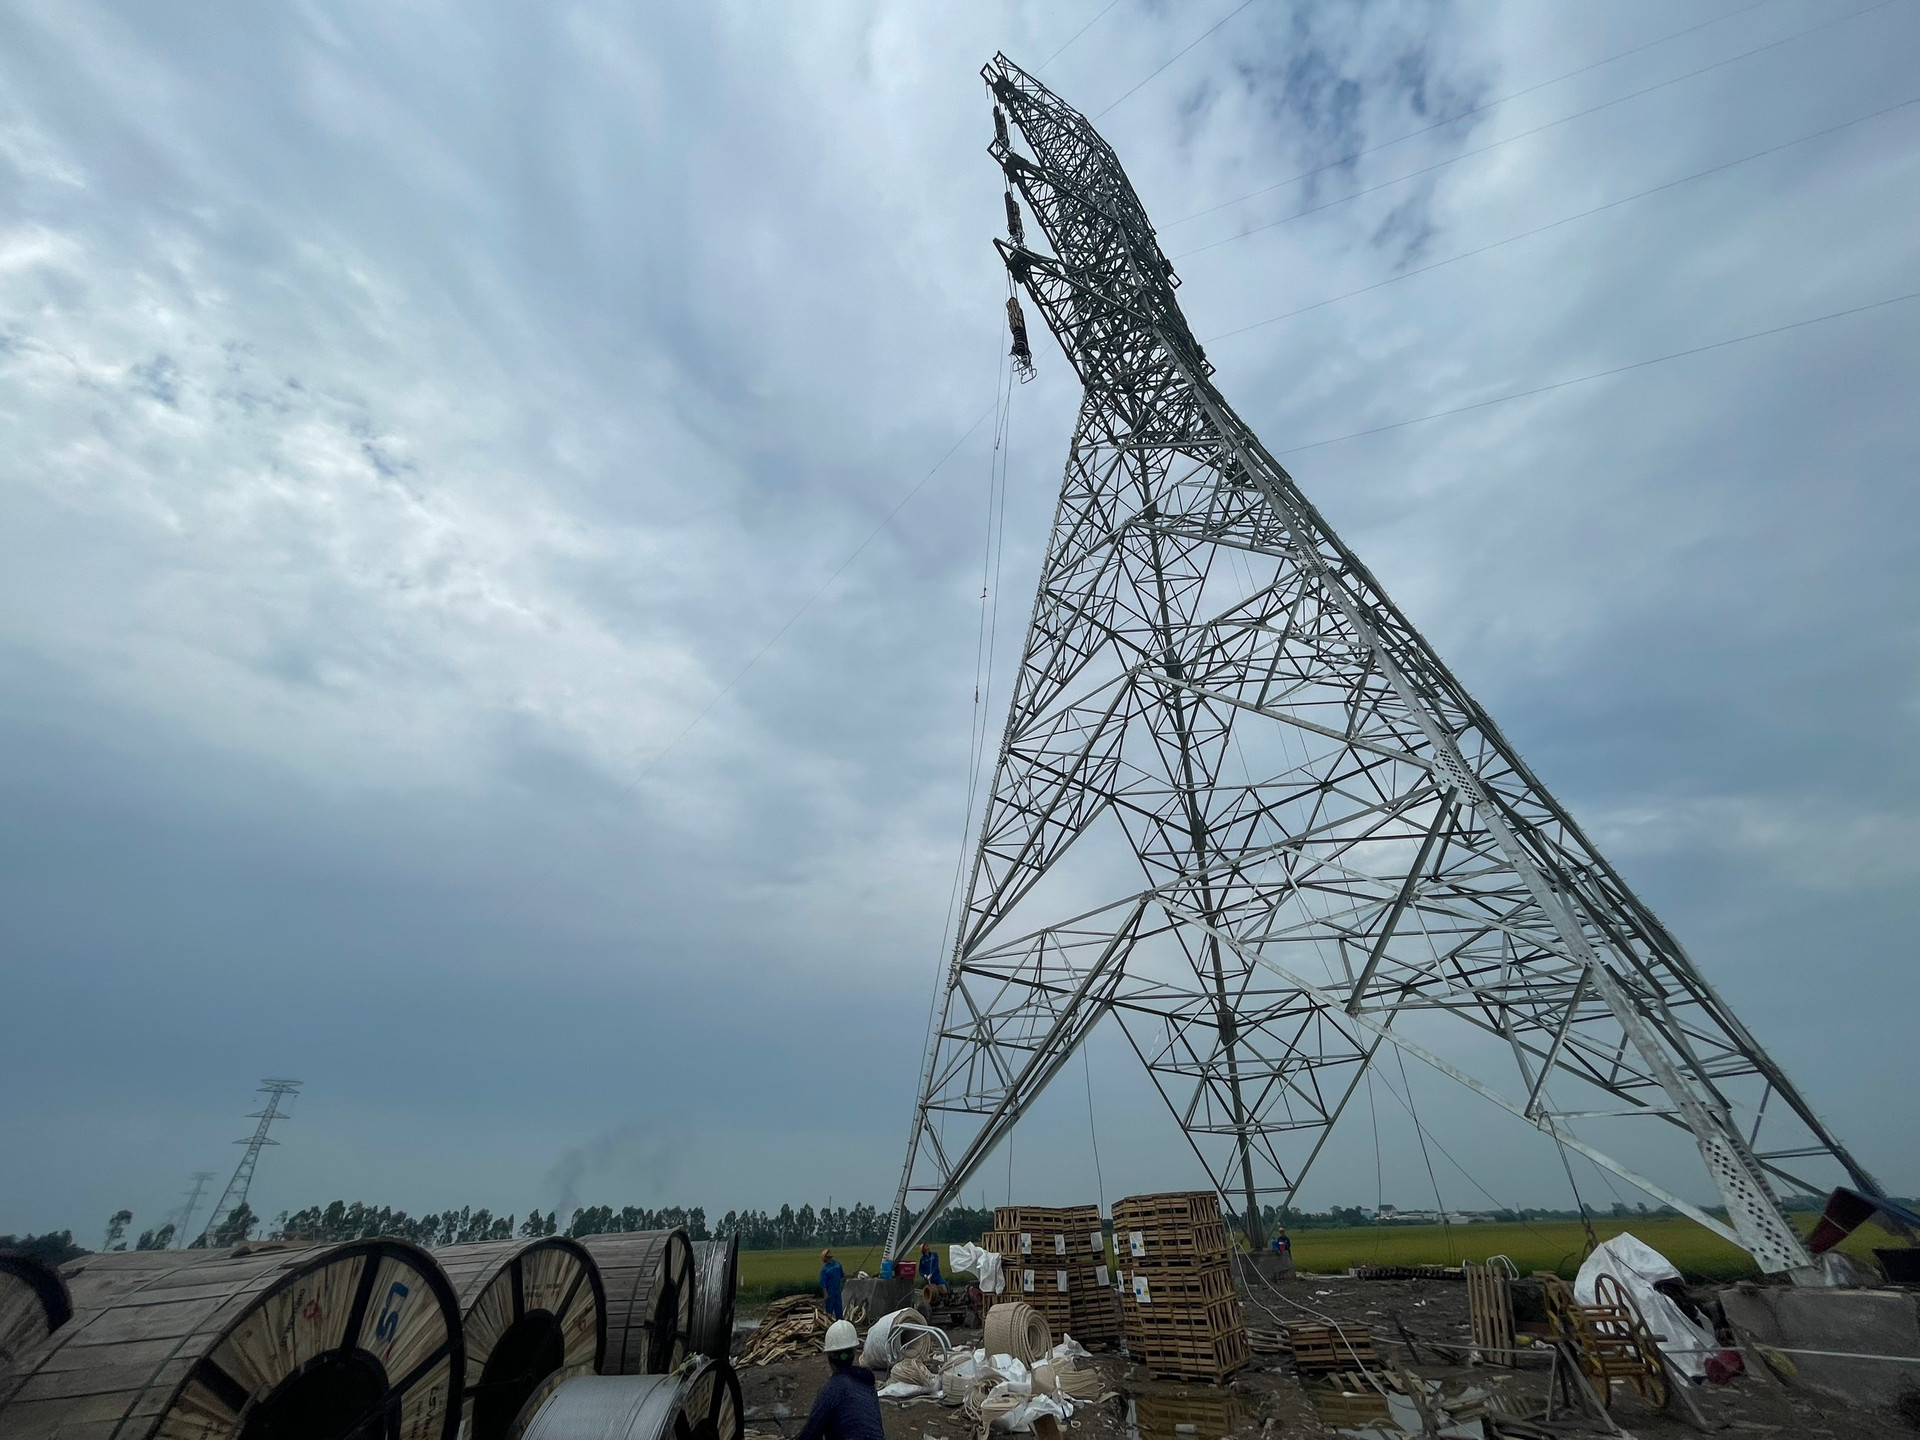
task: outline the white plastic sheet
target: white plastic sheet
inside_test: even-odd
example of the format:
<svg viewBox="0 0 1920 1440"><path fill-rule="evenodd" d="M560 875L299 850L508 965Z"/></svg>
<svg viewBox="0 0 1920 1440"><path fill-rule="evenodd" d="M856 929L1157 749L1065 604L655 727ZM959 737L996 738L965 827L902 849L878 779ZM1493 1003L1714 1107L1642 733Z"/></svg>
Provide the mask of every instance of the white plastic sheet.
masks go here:
<svg viewBox="0 0 1920 1440"><path fill-rule="evenodd" d="M1574 1282L1575 1299L1582 1304L1595 1304L1596 1280L1601 1274L1612 1275L1631 1296L1667 1358L1692 1380L1704 1377L1706 1360L1721 1349L1710 1331L1695 1323L1672 1299L1654 1289L1655 1282L1681 1278L1679 1272L1663 1255L1626 1232L1601 1244L1583 1263Z"/></svg>
<svg viewBox="0 0 1920 1440"><path fill-rule="evenodd" d="M997 1253L969 1244L952 1244L949 1251L949 1266L952 1273L970 1272L978 1278L980 1288L984 1293L997 1294L1004 1290L1005 1282L1001 1257Z"/></svg>

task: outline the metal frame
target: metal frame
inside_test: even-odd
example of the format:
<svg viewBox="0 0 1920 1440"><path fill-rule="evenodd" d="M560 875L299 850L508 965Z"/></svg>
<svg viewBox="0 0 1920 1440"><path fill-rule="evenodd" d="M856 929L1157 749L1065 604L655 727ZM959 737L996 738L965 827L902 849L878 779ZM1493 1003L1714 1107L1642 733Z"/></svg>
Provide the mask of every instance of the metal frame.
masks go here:
<svg viewBox="0 0 1920 1440"><path fill-rule="evenodd" d="M1772 1186L1818 1192L1788 1161L1824 1156L1871 1194L1879 1189L1839 1142L1225 400L1173 294L1178 282L1115 155L1084 117L999 55L983 72L998 110L993 154L1053 252L995 242L1084 383L1084 398L913 1118L887 1253L910 1249L1100 1020L1114 1015L1220 1192L1243 1200L1242 1221L1259 1244L1260 1204L1289 1202L1384 1041L1407 1051L1743 1247L1768 1272L1811 1263ZM1726 1219L1668 1192L1574 1135L1573 1116L1646 1115L1690 1133L1713 1179ZM1403 1033L1405 1021L1441 1036L1452 1020L1497 1039L1518 1070L1517 1098ZM1136 880L1114 886L1116 854Z"/></svg>
<svg viewBox="0 0 1920 1440"><path fill-rule="evenodd" d="M303 1081L280 1078L262 1079L259 1091L269 1097L262 1111L251 1112L247 1118L256 1118L259 1122L253 1136L233 1142L247 1147L240 1162L210 1214L207 1222L194 1246L202 1246L209 1242L222 1223L246 1201L252 1179L263 1148L280 1143L270 1138L269 1131L274 1121L285 1117L280 1108L282 1101L299 1093Z"/></svg>

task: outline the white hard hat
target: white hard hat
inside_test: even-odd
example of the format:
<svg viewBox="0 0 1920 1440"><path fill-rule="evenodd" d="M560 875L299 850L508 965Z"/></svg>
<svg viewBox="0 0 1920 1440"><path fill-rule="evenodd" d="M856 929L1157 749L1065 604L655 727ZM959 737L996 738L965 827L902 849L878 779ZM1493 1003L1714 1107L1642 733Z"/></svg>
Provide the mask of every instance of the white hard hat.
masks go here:
<svg viewBox="0 0 1920 1440"><path fill-rule="evenodd" d="M831 1353L858 1349L859 1340L856 1328L849 1320L841 1319L833 1322L826 1333L823 1348L824 1352Z"/></svg>

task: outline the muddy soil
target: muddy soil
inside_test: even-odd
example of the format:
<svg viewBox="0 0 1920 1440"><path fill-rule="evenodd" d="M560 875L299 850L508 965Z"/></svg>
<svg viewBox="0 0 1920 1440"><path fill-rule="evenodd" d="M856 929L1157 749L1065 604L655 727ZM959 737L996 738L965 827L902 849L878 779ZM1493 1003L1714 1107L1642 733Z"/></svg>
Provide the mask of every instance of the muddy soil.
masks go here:
<svg viewBox="0 0 1920 1440"><path fill-rule="evenodd" d="M1067 1432L1075 1440L1332 1440L1346 1426L1382 1423L1385 1401L1364 1389L1347 1392L1319 1380L1303 1383L1285 1354L1256 1353L1253 1364L1222 1386L1154 1380L1120 1354L1097 1354L1093 1360L1104 1382L1104 1399L1078 1407ZM1470 1387L1486 1392L1495 1408L1514 1414L1539 1415L1550 1373L1545 1351L1513 1368L1453 1363L1459 1356L1437 1347L1464 1347L1470 1339L1465 1284L1438 1280L1374 1280L1305 1276L1257 1296L1242 1297L1250 1332L1319 1317L1371 1326L1380 1360L1457 1393ZM1864 1410L1784 1386L1763 1370L1722 1386L1697 1386L1689 1391L1708 1426L1734 1440L1778 1435L1783 1440L1911 1440L1916 1431L1888 1413ZM823 1356L742 1369L748 1440L793 1440L829 1370ZM888 1440L979 1440L975 1425L959 1407L918 1400L881 1402ZM1639 1440L1676 1440L1701 1434L1673 1409L1656 1412L1629 1391L1620 1390L1611 1409L1616 1425ZM978 1345L979 1332L954 1332L955 1344Z"/></svg>

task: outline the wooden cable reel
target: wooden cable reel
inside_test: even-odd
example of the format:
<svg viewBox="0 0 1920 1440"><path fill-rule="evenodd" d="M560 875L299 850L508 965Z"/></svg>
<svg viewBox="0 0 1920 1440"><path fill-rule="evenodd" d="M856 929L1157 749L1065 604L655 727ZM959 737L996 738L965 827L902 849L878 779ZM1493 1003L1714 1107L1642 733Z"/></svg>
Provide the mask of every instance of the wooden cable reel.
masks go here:
<svg viewBox="0 0 1920 1440"><path fill-rule="evenodd" d="M729 1363L698 1356L673 1374L605 1375L575 1377L554 1385L550 1392L531 1401L520 1440L742 1440L744 1412L738 1379Z"/></svg>
<svg viewBox="0 0 1920 1440"><path fill-rule="evenodd" d="M738 1261L739 1239L737 1235L725 1240L693 1243L695 1278L691 1345L694 1350L713 1359L726 1360L730 1354L738 1281Z"/></svg>
<svg viewBox="0 0 1920 1440"><path fill-rule="evenodd" d="M231 1251L154 1251L85 1256L60 1268L74 1314L0 1381L0 1431L10 1440L400 1440L454 1440L465 1352L455 1297L433 1258L409 1243L366 1239L337 1245L242 1245Z"/></svg>
<svg viewBox="0 0 1920 1440"><path fill-rule="evenodd" d="M579 1237L600 1271L607 1310L606 1343L600 1367L602 1375L660 1373L675 1370L688 1353L695 1297L691 1246L683 1228L662 1231L614 1233Z"/></svg>
<svg viewBox="0 0 1920 1440"><path fill-rule="evenodd" d="M573 1238L552 1237L451 1246L435 1253L457 1297L465 1345L466 1381L461 1405L464 1440L508 1440L525 1403L551 1378L596 1372L605 1347L606 1316L599 1272L588 1252Z"/></svg>
<svg viewBox="0 0 1920 1440"><path fill-rule="evenodd" d="M1610 1405L1613 1381L1625 1381L1653 1408L1664 1408L1672 1396L1659 1349L1632 1297L1612 1275L1596 1276L1594 1305L1582 1305L1575 1300L1572 1289L1563 1280L1553 1279L1546 1284L1547 1310L1556 1340L1571 1347L1576 1363L1603 1406Z"/></svg>
<svg viewBox="0 0 1920 1440"><path fill-rule="evenodd" d="M54 1266L19 1251L0 1251L0 1377L10 1373L22 1356L39 1345L72 1316L72 1305L66 1286ZM4 1391L5 1381L0 1379L0 1392Z"/></svg>

